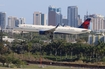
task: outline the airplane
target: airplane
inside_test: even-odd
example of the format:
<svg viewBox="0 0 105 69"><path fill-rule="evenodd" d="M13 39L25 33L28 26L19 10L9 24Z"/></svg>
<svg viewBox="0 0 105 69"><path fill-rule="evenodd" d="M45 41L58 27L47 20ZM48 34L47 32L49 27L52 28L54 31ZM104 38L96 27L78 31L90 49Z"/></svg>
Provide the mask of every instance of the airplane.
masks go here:
<svg viewBox="0 0 105 69"><path fill-rule="evenodd" d="M81 24L82 25L77 28L68 26L59 26L59 24L56 26L49 26L41 25L37 25L23 24L19 24L19 26L12 29L20 31L33 32L37 32L41 35L50 35L51 38L53 38L53 34L79 34L86 33L90 33L91 31L92 30L88 29L91 19L92 18L88 18Z"/></svg>

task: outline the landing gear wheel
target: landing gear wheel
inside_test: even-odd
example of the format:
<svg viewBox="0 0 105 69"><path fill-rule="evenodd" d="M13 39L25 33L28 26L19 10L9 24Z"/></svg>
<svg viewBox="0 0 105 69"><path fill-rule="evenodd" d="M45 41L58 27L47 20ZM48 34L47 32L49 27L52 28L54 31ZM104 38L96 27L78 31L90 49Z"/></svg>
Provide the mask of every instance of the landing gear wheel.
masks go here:
<svg viewBox="0 0 105 69"><path fill-rule="evenodd" d="M48 36L50 37L52 43L53 41L53 35Z"/></svg>

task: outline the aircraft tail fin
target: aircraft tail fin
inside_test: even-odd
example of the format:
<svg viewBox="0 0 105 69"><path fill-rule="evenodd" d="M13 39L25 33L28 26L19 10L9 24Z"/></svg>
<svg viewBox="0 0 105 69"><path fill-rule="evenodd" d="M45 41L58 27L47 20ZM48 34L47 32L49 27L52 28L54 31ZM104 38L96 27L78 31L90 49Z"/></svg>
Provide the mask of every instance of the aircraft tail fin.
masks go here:
<svg viewBox="0 0 105 69"><path fill-rule="evenodd" d="M87 18L81 25L80 27L79 25L79 28L83 28L88 29L90 24L91 18Z"/></svg>

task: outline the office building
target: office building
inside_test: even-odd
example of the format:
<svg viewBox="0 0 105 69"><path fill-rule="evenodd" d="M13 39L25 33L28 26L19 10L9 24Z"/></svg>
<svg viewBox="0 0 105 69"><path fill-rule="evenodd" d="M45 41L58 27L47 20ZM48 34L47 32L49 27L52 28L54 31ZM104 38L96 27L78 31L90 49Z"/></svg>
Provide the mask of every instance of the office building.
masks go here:
<svg viewBox="0 0 105 69"><path fill-rule="evenodd" d="M57 8L53 6L49 6L48 9L48 25L52 25L55 26L59 23L61 26L62 24L62 19L61 8Z"/></svg>
<svg viewBox="0 0 105 69"><path fill-rule="evenodd" d="M33 25L46 25L46 15L41 13L42 12L34 12L33 17Z"/></svg>
<svg viewBox="0 0 105 69"><path fill-rule="evenodd" d="M67 10L67 13L68 25L72 27L78 27L78 7L76 6L69 6Z"/></svg>
<svg viewBox="0 0 105 69"><path fill-rule="evenodd" d="M67 26L68 24L68 22L67 17L63 17L62 20L62 25L63 25Z"/></svg>
<svg viewBox="0 0 105 69"><path fill-rule="evenodd" d="M0 27L1 29L5 29L6 27L6 13L4 12L0 12Z"/></svg>
<svg viewBox="0 0 105 69"><path fill-rule="evenodd" d="M18 19L17 21L18 18L13 16L9 16L8 19L8 23L7 28L10 29L14 28L15 26L15 22L18 23Z"/></svg>
<svg viewBox="0 0 105 69"><path fill-rule="evenodd" d="M41 13L39 12L34 12L33 17L33 25L40 25L41 23Z"/></svg>
<svg viewBox="0 0 105 69"><path fill-rule="evenodd" d="M78 24L78 28L82 23L82 18L81 20L80 15L78 15L78 20L77 18Z"/></svg>
<svg viewBox="0 0 105 69"><path fill-rule="evenodd" d="M20 24L25 24L25 18L21 17L23 18L18 19L20 20Z"/></svg>
<svg viewBox="0 0 105 69"><path fill-rule="evenodd" d="M13 29L14 27L18 27L19 24L25 24L25 18L21 17L23 18L18 18L13 16L9 16L8 18L8 22L7 27L9 29Z"/></svg>
<svg viewBox="0 0 105 69"><path fill-rule="evenodd" d="M90 15L86 15L85 14L84 19L91 18L92 19L90 25L92 31L98 31L102 29L105 29L105 17L101 15L97 14L94 14Z"/></svg>
<svg viewBox="0 0 105 69"><path fill-rule="evenodd" d="M105 35L89 35L88 38L88 43L90 44L97 45L98 44L98 40L99 41L105 42Z"/></svg>
<svg viewBox="0 0 105 69"><path fill-rule="evenodd" d="M15 26L13 27L18 27L18 26L20 23L19 19L17 18L15 21Z"/></svg>
<svg viewBox="0 0 105 69"><path fill-rule="evenodd" d="M46 14L42 14L41 12L41 25L47 25L46 20Z"/></svg>

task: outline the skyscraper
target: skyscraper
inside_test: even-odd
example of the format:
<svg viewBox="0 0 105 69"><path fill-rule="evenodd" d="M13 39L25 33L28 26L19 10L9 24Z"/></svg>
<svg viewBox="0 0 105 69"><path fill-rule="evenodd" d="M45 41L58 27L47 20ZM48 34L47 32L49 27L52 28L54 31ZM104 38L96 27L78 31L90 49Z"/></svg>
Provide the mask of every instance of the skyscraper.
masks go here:
<svg viewBox="0 0 105 69"><path fill-rule="evenodd" d="M93 14L91 15L85 15L84 18L85 20L87 17L92 19L91 20L90 26L91 30L95 31L99 31L100 30L105 29L105 17L101 15L97 14Z"/></svg>
<svg viewBox="0 0 105 69"><path fill-rule="evenodd" d="M57 8L53 6L49 6L48 9L48 25L53 25L54 26L58 24L58 23L61 24L62 24L62 19L61 8Z"/></svg>
<svg viewBox="0 0 105 69"><path fill-rule="evenodd" d="M15 22L15 26L13 27L18 27L18 26L20 23L19 19L16 19Z"/></svg>
<svg viewBox="0 0 105 69"><path fill-rule="evenodd" d="M0 25L1 29L5 29L6 27L6 13L4 12L0 12Z"/></svg>
<svg viewBox="0 0 105 69"><path fill-rule="evenodd" d="M34 12L33 17L33 25L46 25L46 15L41 13L42 12Z"/></svg>
<svg viewBox="0 0 105 69"><path fill-rule="evenodd" d="M67 17L63 17L62 19L62 23L64 24L61 25L66 25L67 27L68 23Z"/></svg>
<svg viewBox="0 0 105 69"><path fill-rule="evenodd" d="M69 6L67 10L67 13L68 25L72 27L78 27L78 7L76 6Z"/></svg>
<svg viewBox="0 0 105 69"><path fill-rule="evenodd" d="M81 20L80 15L78 15L78 25L79 27L82 23L82 18Z"/></svg>
<svg viewBox="0 0 105 69"><path fill-rule="evenodd" d="M11 29L19 25L17 24L20 24L20 20L16 17L12 16L9 16L8 19L8 23L7 28Z"/></svg>
<svg viewBox="0 0 105 69"><path fill-rule="evenodd" d="M25 24L25 18L21 17L23 18L20 18L20 24Z"/></svg>
<svg viewBox="0 0 105 69"><path fill-rule="evenodd" d="M41 12L41 25L47 25L46 22L46 14L42 14Z"/></svg>
<svg viewBox="0 0 105 69"><path fill-rule="evenodd" d="M33 17L33 25L40 25L41 23L41 13L39 12L34 12Z"/></svg>

